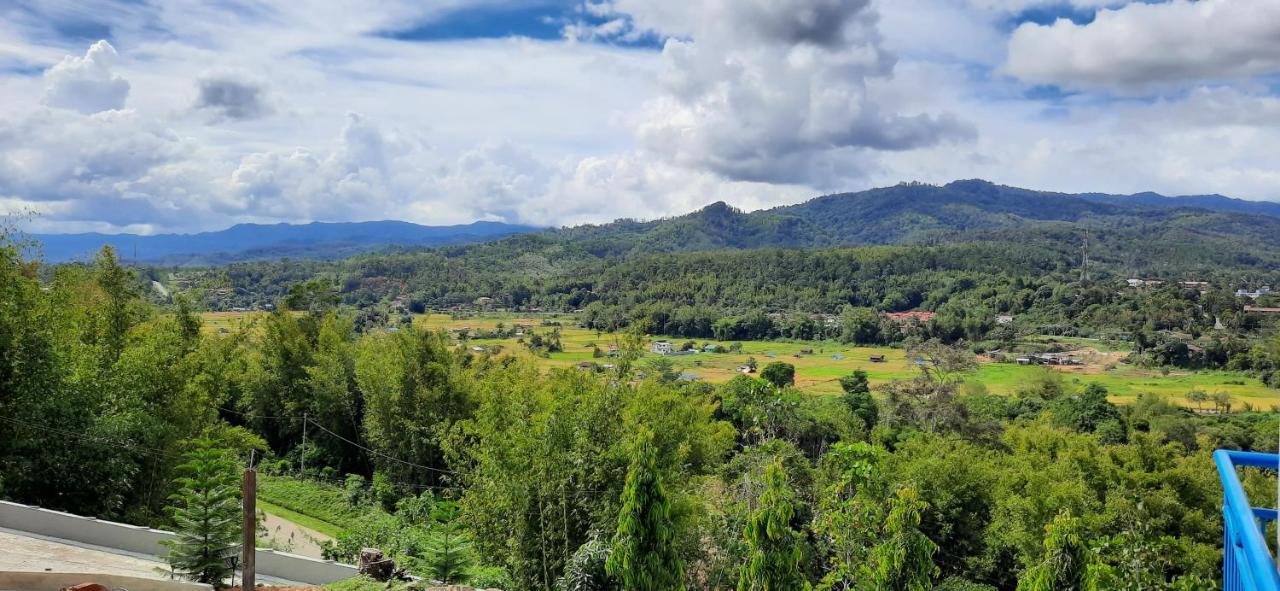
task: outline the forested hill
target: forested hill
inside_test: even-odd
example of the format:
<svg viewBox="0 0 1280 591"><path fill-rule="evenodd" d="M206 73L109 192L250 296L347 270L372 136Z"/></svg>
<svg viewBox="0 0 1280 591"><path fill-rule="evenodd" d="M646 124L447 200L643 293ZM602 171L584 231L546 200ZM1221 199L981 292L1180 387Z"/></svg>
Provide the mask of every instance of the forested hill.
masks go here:
<svg viewBox="0 0 1280 591"><path fill-rule="evenodd" d="M486 296L504 305L525 305L557 310L576 309L599 300L624 306L666 294L682 303L734 309L754 306L832 311L844 302L878 306L890 293L883 289L849 298L786 295L768 283L788 276L784 284L790 294L808 294L821 285L831 295L845 292L830 286L855 281L885 286L904 272L920 279L888 308L911 307L927 300L929 277L924 268L945 268L965 273L985 264L983 274L1038 276L1048 272L1079 279L1086 240L1093 279L1140 276L1177 280L1213 281L1215 285L1242 287L1280 284L1280 217L1143 204L1152 197L1139 197L1137 202L1101 203L1098 199L997 186L983 181L962 181L939 187L915 184L823 197L798 205L746 213L718 203L688 215L646 222L626 221L529 233L477 244L366 254L339 261L265 261L227 265L195 282L218 297L208 302L214 310L271 303L295 283L322 276L340 286L343 300L361 307L403 296L421 307L464 305ZM860 255L850 247L888 246L880 271L858 274ZM689 280L650 280L653 264L667 265ZM750 279L710 281L736 274L711 261L740 266ZM895 261L933 261L914 271L894 271ZM773 254L779 248L808 250L790 257ZM755 299L749 302L734 290L748 290ZM152 278L164 280L169 274L156 272Z"/></svg>
<svg viewBox="0 0 1280 591"><path fill-rule="evenodd" d="M945 243L970 240L986 231L1029 229L1033 239L1045 223L1071 224L1097 231L1168 222L1194 232L1198 223L1212 224L1219 235L1256 238L1264 242L1280 240L1280 234L1266 231L1280 218L1280 203L1250 202L1219 196L1166 197L1152 193L1124 195L1054 193L1003 186L980 180L965 180L938 186L919 183L822 196L803 203L746 213L719 201L687 215L646 221L626 220L539 232L537 227L491 222L435 227L396 221L259 225L243 224L217 232L144 236L91 234L37 235L47 262L86 260L103 245L112 245L126 260L169 266L193 267L278 259L336 260L370 252L472 245L508 238L499 248L504 254L546 251L547 245L593 257L613 258L726 249L781 248ZM489 246L448 250L451 254L493 251Z"/></svg>
<svg viewBox="0 0 1280 591"><path fill-rule="evenodd" d="M558 239L568 241L594 255L607 257L644 255L659 252L684 252L732 248L854 246L951 242L968 240L973 232L1027 228L1037 231L1047 222L1072 224L1098 230L1165 222L1194 231L1197 220L1209 222L1219 233L1231 235L1239 224L1240 236L1254 236L1259 226L1273 226L1280 217L1280 203L1249 202L1219 196L1165 197L1150 192L1131 196L1095 194L1064 194L1003 186L980 180L965 180L941 186L913 183L852 193L826 195L799 204L746 213L719 202L683 216L643 222L623 219L609 224L580 226L549 232ZM1257 236L1266 241L1280 240L1276 237Z"/></svg>

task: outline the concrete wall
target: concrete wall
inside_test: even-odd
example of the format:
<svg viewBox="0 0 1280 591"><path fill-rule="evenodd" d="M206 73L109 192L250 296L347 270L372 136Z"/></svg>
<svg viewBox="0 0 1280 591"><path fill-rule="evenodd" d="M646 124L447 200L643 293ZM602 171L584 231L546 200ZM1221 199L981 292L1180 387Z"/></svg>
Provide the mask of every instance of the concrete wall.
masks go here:
<svg viewBox="0 0 1280 591"><path fill-rule="evenodd" d="M167 550L158 542L176 537L173 533L144 527L118 523L4 501L0 501L0 527L114 549L151 556L164 556Z"/></svg>
<svg viewBox="0 0 1280 591"><path fill-rule="evenodd" d="M176 537L173 533L60 512L0 500L0 528L2 528L160 558L168 551L159 542ZM256 552L257 572L262 575L303 583L322 584L355 576L357 571L355 566L320 560L259 548Z"/></svg>
<svg viewBox="0 0 1280 591"><path fill-rule="evenodd" d="M323 561L268 549L259 548L256 552L256 569L258 573L292 581L314 584L323 584L356 576L358 572L355 566L328 561Z"/></svg>

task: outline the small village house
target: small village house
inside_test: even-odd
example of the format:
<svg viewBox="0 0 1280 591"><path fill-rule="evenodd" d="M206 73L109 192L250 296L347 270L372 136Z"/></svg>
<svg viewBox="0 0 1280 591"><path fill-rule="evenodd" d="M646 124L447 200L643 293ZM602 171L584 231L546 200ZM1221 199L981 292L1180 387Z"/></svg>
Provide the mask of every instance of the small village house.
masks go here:
<svg viewBox="0 0 1280 591"><path fill-rule="evenodd" d="M891 320L898 323L907 323L913 321L924 323L931 321L935 317L935 313L930 311L908 311L904 312L889 312L884 315Z"/></svg>

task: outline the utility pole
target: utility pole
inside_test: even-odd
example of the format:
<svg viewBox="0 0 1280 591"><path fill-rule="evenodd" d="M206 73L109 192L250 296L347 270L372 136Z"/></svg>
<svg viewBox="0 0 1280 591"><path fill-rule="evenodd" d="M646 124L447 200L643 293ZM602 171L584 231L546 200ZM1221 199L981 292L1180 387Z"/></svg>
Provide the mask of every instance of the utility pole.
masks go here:
<svg viewBox="0 0 1280 591"><path fill-rule="evenodd" d="M242 569L241 584L242 591L252 591L255 587L256 533L256 469L251 465L244 471L242 485L242 552L241 565Z"/></svg>
<svg viewBox="0 0 1280 591"><path fill-rule="evenodd" d="M301 460L301 471L300 476L305 477L305 456L307 449L306 445L307 441L307 429L308 415L304 411L304 421L302 433Z"/></svg>

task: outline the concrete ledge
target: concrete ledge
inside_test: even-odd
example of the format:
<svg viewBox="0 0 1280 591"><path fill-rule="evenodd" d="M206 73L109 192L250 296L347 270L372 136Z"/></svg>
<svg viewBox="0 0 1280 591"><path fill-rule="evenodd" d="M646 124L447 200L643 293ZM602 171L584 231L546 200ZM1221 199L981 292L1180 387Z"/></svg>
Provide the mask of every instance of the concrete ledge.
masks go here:
<svg viewBox="0 0 1280 591"><path fill-rule="evenodd" d="M56 591L76 584L88 582L99 583L111 589L126 589L130 591L211 591L211 586L179 581L168 581L116 575L88 573L14 572L0 572L0 589L19 591Z"/></svg>
<svg viewBox="0 0 1280 591"><path fill-rule="evenodd" d="M279 578L315 584L321 584L354 577L359 573L356 567L331 561L325 561L258 547L256 551L256 565L258 572Z"/></svg>
<svg viewBox="0 0 1280 591"><path fill-rule="evenodd" d="M32 533L145 555L163 556L166 550L159 542L175 537L172 533L108 521L4 501L0 501L0 526L8 529Z"/></svg>
<svg viewBox="0 0 1280 591"><path fill-rule="evenodd" d="M172 532L102 520L0 500L0 528L32 534L37 536L70 541L122 552L163 558L168 550L159 542L177 538ZM262 548L256 550L256 570L260 575L304 583L318 585L355 576L358 572L355 566L294 555ZM119 585L134 591L138 590L126 585Z"/></svg>

